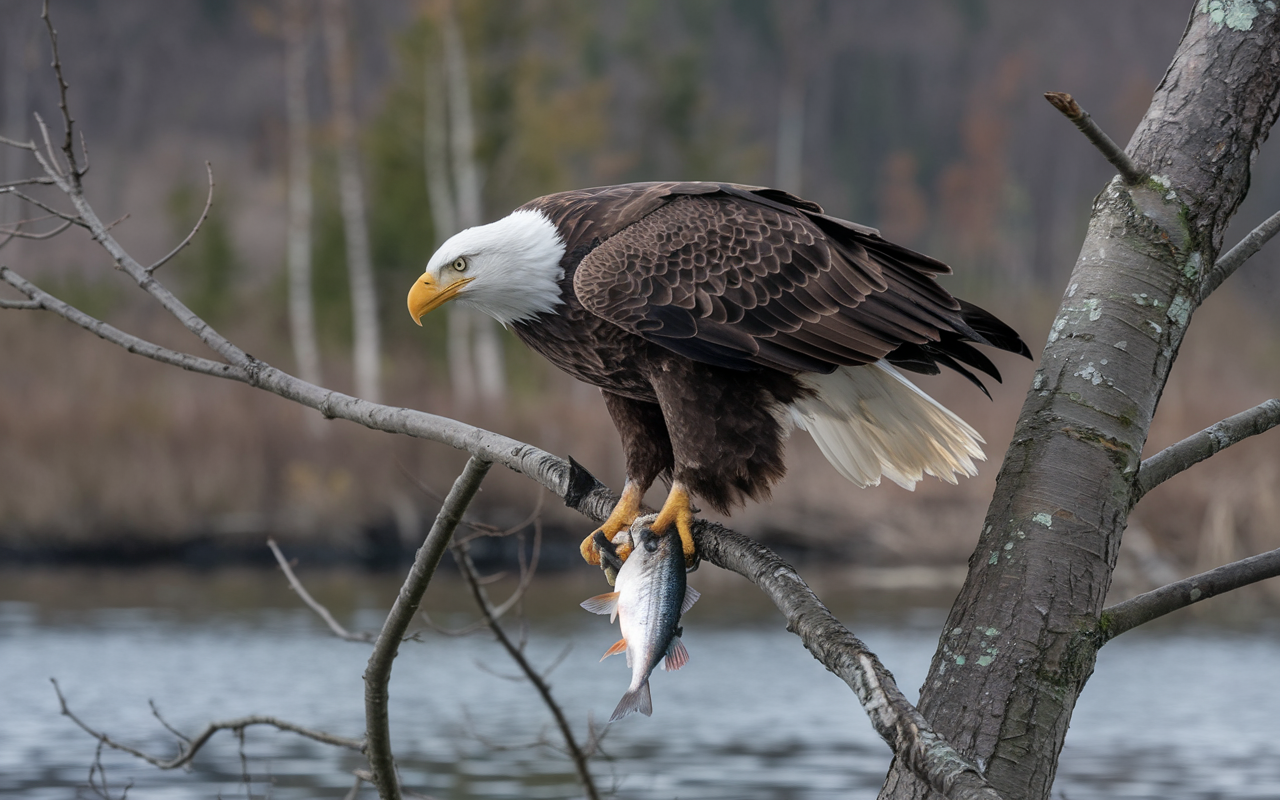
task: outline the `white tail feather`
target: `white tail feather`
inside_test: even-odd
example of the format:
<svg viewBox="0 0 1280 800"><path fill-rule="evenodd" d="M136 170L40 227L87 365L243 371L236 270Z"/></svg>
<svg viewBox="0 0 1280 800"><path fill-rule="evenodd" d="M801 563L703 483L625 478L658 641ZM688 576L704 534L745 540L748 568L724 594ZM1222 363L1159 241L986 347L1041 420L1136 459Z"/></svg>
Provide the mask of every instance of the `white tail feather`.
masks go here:
<svg viewBox="0 0 1280 800"><path fill-rule="evenodd" d="M828 375L810 374L802 378L815 392L815 396L796 401L790 408L797 424L809 432L827 459L844 477L861 487L878 485L883 476L911 491L925 473L955 484L957 474L976 475L974 459L986 460L980 445L984 440L971 426L916 387L893 367L883 361L863 366L843 367Z"/></svg>

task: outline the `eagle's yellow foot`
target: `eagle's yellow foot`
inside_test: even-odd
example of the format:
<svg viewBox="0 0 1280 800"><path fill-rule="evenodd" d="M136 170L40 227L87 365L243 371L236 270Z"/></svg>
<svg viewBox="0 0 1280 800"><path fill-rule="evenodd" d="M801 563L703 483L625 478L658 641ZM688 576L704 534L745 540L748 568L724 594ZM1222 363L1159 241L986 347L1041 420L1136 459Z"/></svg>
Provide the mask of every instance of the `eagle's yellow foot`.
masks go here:
<svg viewBox="0 0 1280 800"><path fill-rule="evenodd" d="M692 532L693 513L690 504L690 497L686 488L680 482L674 482L668 496L651 527L654 533L661 535L667 533L673 523L680 538L687 567L692 567L698 560Z"/></svg>
<svg viewBox="0 0 1280 800"><path fill-rule="evenodd" d="M584 539L580 546L580 551L583 557L590 565L601 565L600 545L596 537L603 537L605 541L611 542L620 531L627 530L639 515L642 497L642 491L632 482L627 480L620 498L610 515L598 529ZM631 546L624 541L617 546L615 553L619 561L624 561L631 551Z"/></svg>

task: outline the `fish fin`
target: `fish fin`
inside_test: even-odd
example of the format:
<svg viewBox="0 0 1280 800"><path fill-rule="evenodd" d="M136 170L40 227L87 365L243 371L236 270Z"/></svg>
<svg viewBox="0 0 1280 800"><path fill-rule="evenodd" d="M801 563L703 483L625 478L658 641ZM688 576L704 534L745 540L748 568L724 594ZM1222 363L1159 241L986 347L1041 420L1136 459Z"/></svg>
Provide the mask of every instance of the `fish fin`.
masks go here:
<svg viewBox="0 0 1280 800"><path fill-rule="evenodd" d="M675 636L668 647L663 666L666 671L676 671L688 663L689 655L679 636Z"/></svg>
<svg viewBox="0 0 1280 800"><path fill-rule="evenodd" d="M608 649L600 659L602 661L609 656L624 652L627 650L627 643L625 638L622 638Z"/></svg>
<svg viewBox="0 0 1280 800"><path fill-rule="evenodd" d="M683 616L700 597L700 592L690 586L686 586L686 592L682 603L680 612Z"/></svg>
<svg viewBox="0 0 1280 800"><path fill-rule="evenodd" d="M589 598L580 604L584 609L592 613L599 614L610 614L612 623L617 614L618 592L611 592Z"/></svg>
<svg viewBox="0 0 1280 800"><path fill-rule="evenodd" d="M609 722L613 722L622 718L631 713L638 711L646 716L652 716L652 703L648 679L639 688L625 693L610 718Z"/></svg>

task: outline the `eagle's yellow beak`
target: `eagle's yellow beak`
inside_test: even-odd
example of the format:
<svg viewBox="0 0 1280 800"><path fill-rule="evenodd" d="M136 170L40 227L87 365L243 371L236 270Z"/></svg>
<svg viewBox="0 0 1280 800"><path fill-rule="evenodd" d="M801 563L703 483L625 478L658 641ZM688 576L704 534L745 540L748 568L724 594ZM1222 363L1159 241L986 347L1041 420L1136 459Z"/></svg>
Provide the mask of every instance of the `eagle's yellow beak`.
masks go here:
<svg viewBox="0 0 1280 800"><path fill-rule="evenodd" d="M467 284L474 279L469 277L456 280L446 286L441 287L434 276L428 272L416 280L408 293L407 302L409 312L415 323L421 326L420 318L440 306L452 298Z"/></svg>

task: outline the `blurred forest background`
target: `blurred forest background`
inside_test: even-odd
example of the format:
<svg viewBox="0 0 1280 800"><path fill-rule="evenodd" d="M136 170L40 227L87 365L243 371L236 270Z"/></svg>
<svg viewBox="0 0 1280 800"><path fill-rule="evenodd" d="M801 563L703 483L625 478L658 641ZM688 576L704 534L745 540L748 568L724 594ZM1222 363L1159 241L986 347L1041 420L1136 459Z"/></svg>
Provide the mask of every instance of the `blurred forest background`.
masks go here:
<svg viewBox="0 0 1280 800"><path fill-rule="evenodd" d="M159 277L243 348L290 372L300 370L289 314L290 160L302 142L310 168L312 294L318 351L311 368L326 386L355 392L350 264L355 250L343 211L344 141L362 190L378 328L374 389L383 401L460 418L575 458L617 489L622 480L620 452L597 393L556 372L504 332L438 313L413 326L402 299L437 243L471 218L489 222L536 195L582 186L656 179L705 179L780 186L954 265L946 286L1010 321L1038 355L1084 234L1092 200L1113 171L1041 94L1069 90L1120 143L1140 119L1184 28L1190 3L990 0L637 0L599 3L588 0L365 0L342 7L341 36L352 58L334 61L320 3L212 0L198 2L58 0L52 4L74 112L93 160L86 191L104 219L123 217L116 235L142 263L164 255L188 232L204 204L206 159L218 183L212 212L195 241ZM375 435L238 384L221 383L134 357L46 314L0 311L0 560L181 559L204 565L237 548L262 554L265 534L290 539L294 550L374 566L407 553L464 458L443 445ZM946 375L919 383L987 436L989 464L958 487L927 481L913 495L891 485L859 492L842 481L803 434L790 441L790 474L772 501L735 514L732 525L776 545L867 566L960 566L969 555L1034 365L1008 358L993 402ZM1280 545L1280 458L1273 438L1259 437L1159 488L1139 507L1125 545L1138 583ZM1279 254L1265 250L1199 312L1155 422L1148 453L1280 392ZM119 327L188 350L199 346L143 294L132 289L84 235L76 231L49 242L11 241L0 258L29 279ZM32 111L57 123L56 95L38 0L0 0L0 136L37 137ZM494 473L475 511L497 525L527 517L539 499L533 483ZM1264 150L1229 245L1280 206L1280 154ZM291 29L301 71L306 129L291 139L285 59ZM551 501L542 512L552 541L576 542L590 526ZM22 152L0 156L0 181L33 173ZM0 223L36 214L0 194Z"/></svg>

